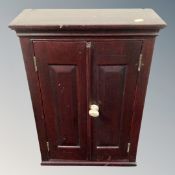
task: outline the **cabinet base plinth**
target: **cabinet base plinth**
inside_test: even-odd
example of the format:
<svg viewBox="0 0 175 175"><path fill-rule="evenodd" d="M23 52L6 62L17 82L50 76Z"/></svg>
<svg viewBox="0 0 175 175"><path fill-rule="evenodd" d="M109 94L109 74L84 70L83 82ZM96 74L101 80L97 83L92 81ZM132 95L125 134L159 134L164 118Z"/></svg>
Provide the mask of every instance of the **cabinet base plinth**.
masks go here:
<svg viewBox="0 0 175 175"><path fill-rule="evenodd" d="M103 161L105 162L99 161L100 162L96 161L66 161L60 160L62 161L58 160L50 160L46 161L42 161L41 164L42 165L47 166L51 165L60 166L64 165L71 166L135 166L137 165L136 162L127 162L123 161L107 162Z"/></svg>

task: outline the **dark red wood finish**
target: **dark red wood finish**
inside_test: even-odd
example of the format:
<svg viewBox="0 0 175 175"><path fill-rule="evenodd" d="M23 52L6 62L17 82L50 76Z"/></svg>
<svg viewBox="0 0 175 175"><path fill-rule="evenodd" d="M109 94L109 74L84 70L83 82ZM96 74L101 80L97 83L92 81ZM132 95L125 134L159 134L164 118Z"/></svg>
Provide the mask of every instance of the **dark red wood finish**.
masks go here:
<svg viewBox="0 0 175 175"><path fill-rule="evenodd" d="M135 37L122 36L110 38L108 37L83 37L75 38L25 37L20 37L28 77L39 138L42 157L43 165L111 165L130 166L135 165L136 153L144 101L154 42L154 37L143 37L137 36ZM94 119L87 115L89 104L105 100L110 103L104 103L108 106L116 106L111 109L105 109L105 105L98 103L100 106L100 113L110 116L108 123L108 127L101 127L100 118ZM73 110L70 116L70 120L76 121L74 125L68 124L59 125L55 120L69 120L68 117L64 119L57 116L62 110L62 115L67 115L66 110L64 114L65 104L74 103L69 110ZM61 94L61 88L59 91L59 82L67 84L66 93L62 95L63 99L62 104L58 101ZM141 51L142 52L144 65L139 73L137 70L138 59ZM34 54L37 58L38 73L34 71L33 58ZM83 144L79 147L77 145L77 140L82 137ZM131 144L130 153L126 152L128 140ZM79 98L82 103L82 107L77 107L77 102L76 98ZM87 41L92 43L92 48L86 48ZM84 111L85 115L79 115L76 110ZM77 125L78 117L82 123L82 127ZM50 151L47 150L47 141L51 142L50 145ZM83 87L82 92L82 97L78 89L79 87ZM125 111L127 115L121 116L121 110ZM76 79L82 77L84 84ZM102 149L98 148L100 141L103 145ZM70 101L66 101L71 92ZM57 114L51 116L51 110ZM63 141L65 136L68 138L67 142ZM128 83L128 96L127 93L126 83ZM104 89L107 86L107 97ZM47 96L44 103L43 95ZM55 111L54 107L61 110L61 111ZM63 135L57 133L60 129ZM128 66L131 72L128 75ZM110 100L110 96L113 96L113 101ZM48 115L45 114L48 106ZM76 131L79 126L79 133ZM80 69L84 73L80 74ZM114 149L119 145L119 149ZM71 128L75 131L70 132ZM104 126L105 120L102 120ZM44 91L48 91L45 95ZM107 150L104 146L108 146ZM122 108L127 108L126 111ZM81 53L79 57L79 50ZM106 77L107 83L105 81Z"/></svg>
<svg viewBox="0 0 175 175"><path fill-rule="evenodd" d="M49 37L45 36L39 37L24 36L20 37L31 94L35 116L42 157L42 165L84 165L131 166L135 165L137 146L142 115L144 101L154 42L154 37L139 36L131 37L127 36L109 37L100 37ZM88 115L89 105L93 103L99 104L100 110L100 114L99 118L93 118ZM144 64L140 72L137 71L139 55L142 51ZM37 59L38 72L34 70L33 58L34 54ZM131 143L130 152L127 154L127 145L129 141ZM91 48L86 47L87 42L91 42ZM47 142L49 142L50 150L47 150Z"/></svg>
<svg viewBox="0 0 175 175"><path fill-rule="evenodd" d="M40 84L43 103L43 107L45 115L46 127L48 138L49 145L50 149L50 159L87 160L87 143L86 116L87 116L86 112L86 46L85 42L73 42L51 41L47 41L34 41L34 49L35 55L37 59L37 63L39 79Z"/></svg>
<svg viewBox="0 0 175 175"><path fill-rule="evenodd" d="M112 41L97 41L92 44L92 65L93 69L92 76L92 102L99 105L100 112L100 116L92 120L93 124L92 127L93 146L93 150L92 154L94 160L108 161L120 159L128 159L127 146L130 141L129 136L130 131L129 131L132 113L136 87L138 71L137 66L141 50L142 42L141 40L114 40Z"/></svg>

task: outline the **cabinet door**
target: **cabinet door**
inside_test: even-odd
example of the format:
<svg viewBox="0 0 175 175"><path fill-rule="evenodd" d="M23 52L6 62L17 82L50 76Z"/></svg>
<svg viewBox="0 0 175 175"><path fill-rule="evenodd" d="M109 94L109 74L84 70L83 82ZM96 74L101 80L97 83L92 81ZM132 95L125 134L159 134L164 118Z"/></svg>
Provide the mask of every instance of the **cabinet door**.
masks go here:
<svg viewBox="0 0 175 175"><path fill-rule="evenodd" d="M99 117L92 118L92 142L93 140L92 158L93 160L104 161L116 160L123 159L127 159L128 154L127 150L129 139L129 135L131 120L133 113L133 109L136 86L137 82L138 68L138 61L141 49L142 41L138 40L112 40L114 41L94 42L92 46L92 72L91 95L91 104L97 104L99 107Z"/></svg>
<svg viewBox="0 0 175 175"><path fill-rule="evenodd" d="M34 49L38 70L39 83L41 90L41 94L43 103L44 117L47 133L50 150L49 149L50 159L77 160L87 160L86 139L87 135L86 122L87 115L86 88L86 46L85 42L80 42L76 41L74 42L68 41L52 40L36 41L33 41Z"/></svg>

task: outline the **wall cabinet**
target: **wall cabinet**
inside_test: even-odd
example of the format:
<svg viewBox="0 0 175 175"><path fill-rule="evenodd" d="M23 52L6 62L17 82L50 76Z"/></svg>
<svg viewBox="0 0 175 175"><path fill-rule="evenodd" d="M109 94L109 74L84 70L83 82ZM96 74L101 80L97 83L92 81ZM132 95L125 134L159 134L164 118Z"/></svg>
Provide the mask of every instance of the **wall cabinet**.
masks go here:
<svg viewBox="0 0 175 175"><path fill-rule="evenodd" d="M9 26L15 30L20 39L31 95L35 117L42 159L42 165L136 165L135 161L143 108L151 60L155 38L159 30L167 24L151 9L136 9L90 10L86 9L76 10L33 10L29 9L23 11Z"/></svg>

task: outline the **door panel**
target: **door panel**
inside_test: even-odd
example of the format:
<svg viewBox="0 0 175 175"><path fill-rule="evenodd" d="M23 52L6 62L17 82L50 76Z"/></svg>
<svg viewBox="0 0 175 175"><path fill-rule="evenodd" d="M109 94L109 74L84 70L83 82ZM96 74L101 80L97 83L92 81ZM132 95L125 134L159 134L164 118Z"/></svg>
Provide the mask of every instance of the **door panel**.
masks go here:
<svg viewBox="0 0 175 175"><path fill-rule="evenodd" d="M138 72L137 69L137 65L141 49L142 41L122 40L116 40L114 41L94 42L92 48L93 46L92 55L92 79L91 92L92 96L91 99L91 103L99 105L99 114L100 114L98 118L92 118L92 138L93 142L92 157L93 160L103 161L107 161L121 159L127 159L127 145L129 141L129 135L130 123L132 115L133 109L134 97L136 87L137 77Z"/></svg>
<svg viewBox="0 0 175 175"><path fill-rule="evenodd" d="M55 109L57 114L56 118L57 132L58 138L57 142L59 147L62 146L75 146L79 145L79 130L78 132L79 125L78 127L79 120L77 116L78 116L77 95L77 88L76 77L77 67L73 65L51 65L53 66L49 66L49 70L51 83L51 87L53 94L53 98L55 106L57 106Z"/></svg>
<svg viewBox="0 0 175 175"><path fill-rule="evenodd" d="M52 41L47 41L34 41L34 49L37 60L38 72L43 102L45 116L46 126L48 138L50 145L50 158L53 159L81 160L87 160L87 150L86 146L87 141L86 116L86 105L87 107L86 98L86 46L85 42Z"/></svg>
<svg viewBox="0 0 175 175"><path fill-rule="evenodd" d="M98 129L96 133L96 136L98 139L96 143L98 145L98 149L104 146L109 147L107 146L112 146L118 148L120 134L119 136L120 130L119 132L120 126L121 108L122 94L124 86L124 79L126 70L125 66L115 66L111 65L113 66L99 66L99 80L98 93L98 98L100 105L101 112L100 113L100 117L104 119L103 120L99 120L98 125L96 126ZM113 135L115 132L115 138ZM110 120L109 118L110 115Z"/></svg>

